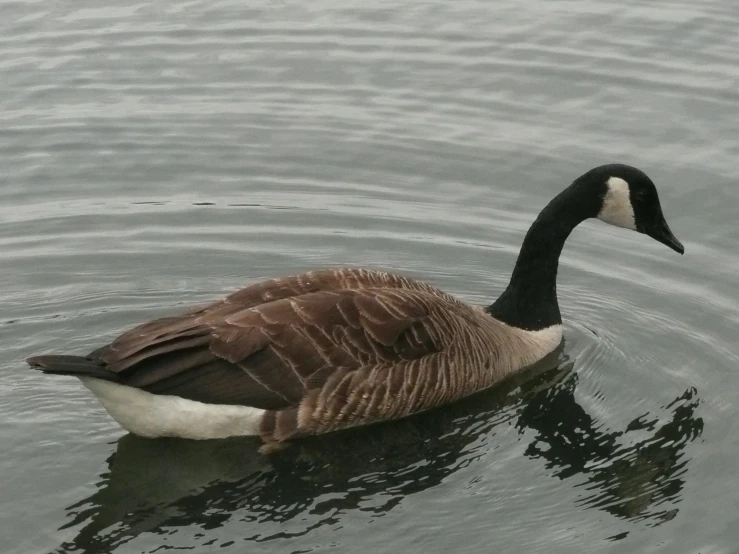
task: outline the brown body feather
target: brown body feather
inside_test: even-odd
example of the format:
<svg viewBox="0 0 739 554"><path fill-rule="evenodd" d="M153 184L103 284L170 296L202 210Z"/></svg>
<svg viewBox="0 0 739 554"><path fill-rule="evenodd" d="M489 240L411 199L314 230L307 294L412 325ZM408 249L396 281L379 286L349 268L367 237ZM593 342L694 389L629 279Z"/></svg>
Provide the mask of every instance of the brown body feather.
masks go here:
<svg viewBox="0 0 739 554"><path fill-rule="evenodd" d="M458 399L495 383L508 373L535 361L539 354L532 352L524 332L507 326L482 311L422 282L390 274L365 270L339 269L313 272L255 283L209 306L145 323L124 333L108 345L87 356L97 372L110 372L110 380L156 394L172 395L205 403L241 405L265 409L260 431L265 440L276 441L402 417ZM40 358L29 362L44 366Z"/></svg>

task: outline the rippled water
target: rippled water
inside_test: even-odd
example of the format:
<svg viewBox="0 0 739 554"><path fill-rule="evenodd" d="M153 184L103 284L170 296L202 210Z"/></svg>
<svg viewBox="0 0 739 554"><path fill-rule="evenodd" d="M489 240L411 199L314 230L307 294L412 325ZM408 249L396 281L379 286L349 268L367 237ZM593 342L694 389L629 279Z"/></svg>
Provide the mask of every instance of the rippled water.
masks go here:
<svg viewBox="0 0 739 554"><path fill-rule="evenodd" d="M738 323L739 319L739 185L739 7L732 1L422 2L164 0L156 3L68 2L0 2L0 372L0 551L9 554L44 552L160 552L173 549L227 552L734 552L739 541ZM555 363L454 406L394 424L308 442L271 459L256 455L256 441L150 441L124 434L76 380L47 377L25 369L24 357L48 351L88 352L134 323L214 298L254 280L317 267L352 265L389 269L427 280L473 302L491 301L504 287L526 228L544 204L583 170L613 160L642 167L658 184L668 221L688 251L683 258L642 236L590 222L575 231L563 254L559 287L567 340Z"/></svg>

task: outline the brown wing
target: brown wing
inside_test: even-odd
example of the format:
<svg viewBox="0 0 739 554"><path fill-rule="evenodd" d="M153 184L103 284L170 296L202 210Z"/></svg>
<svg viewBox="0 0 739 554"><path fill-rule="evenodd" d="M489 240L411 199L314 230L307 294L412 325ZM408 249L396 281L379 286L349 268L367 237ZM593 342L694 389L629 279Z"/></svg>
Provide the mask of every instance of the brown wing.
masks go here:
<svg viewBox="0 0 739 554"><path fill-rule="evenodd" d="M425 324L433 307L447 296L426 285L392 275L358 270L334 270L269 281L248 287L211 306L145 324L123 334L110 345L94 353L110 371L117 373L123 383L155 393L170 394L209 403L241 404L267 409L277 410L297 405L310 389L320 388L331 376L369 366L418 359L441 349L440 337L434 336L433 327Z"/></svg>

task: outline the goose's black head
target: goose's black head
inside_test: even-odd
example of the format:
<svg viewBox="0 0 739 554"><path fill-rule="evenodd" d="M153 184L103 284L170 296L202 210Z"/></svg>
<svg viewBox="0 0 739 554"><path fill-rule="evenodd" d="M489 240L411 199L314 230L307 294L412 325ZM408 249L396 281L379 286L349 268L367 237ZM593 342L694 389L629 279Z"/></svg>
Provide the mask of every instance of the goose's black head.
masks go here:
<svg viewBox="0 0 739 554"><path fill-rule="evenodd" d="M647 235L671 248L680 254L684 254L684 247L671 231L664 217L656 188L651 179L643 172L631 166L619 164L612 164L597 167L584 174L573 183L573 187L586 187L592 191L598 191L598 200L593 207L598 207L594 217L610 224L634 230Z"/></svg>
<svg viewBox="0 0 739 554"><path fill-rule="evenodd" d="M562 322L556 294L556 281L559 258L566 240L574 228L586 219L597 218L607 223L644 233L683 255L684 247L672 233L664 218L655 185L647 175L634 167L618 164L599 166L584 174L547 204L527 232L507 289L486 310L495 318L509 325L528 330L542 330Z"/></svg>

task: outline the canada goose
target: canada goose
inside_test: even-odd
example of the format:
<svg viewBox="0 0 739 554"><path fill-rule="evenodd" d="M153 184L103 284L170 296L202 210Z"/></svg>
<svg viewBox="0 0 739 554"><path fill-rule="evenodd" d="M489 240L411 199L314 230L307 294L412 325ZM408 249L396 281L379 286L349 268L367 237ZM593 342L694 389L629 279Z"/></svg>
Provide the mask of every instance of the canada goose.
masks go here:
<svg viewBox="0 0 739 554"><path fill-rule="evenodd" d="M595 168L575 180L543 209L526 234L507 289L488 307L471 306L425 283L396 275L364 269L322 270L255 283L213 304L137 326L86 356L47 355L28 358L29 365L46 373L78 376L122 427L144 437L172 436L197 439L259 434L268 445L310 435L402 417L448 403L488 387L551 353L562 341L562 325L556 292L558 259L568 235L581 222L591 217L645 234L682 254L685 250L666 224L654 183L641 170L616 163Z"/></svg>

